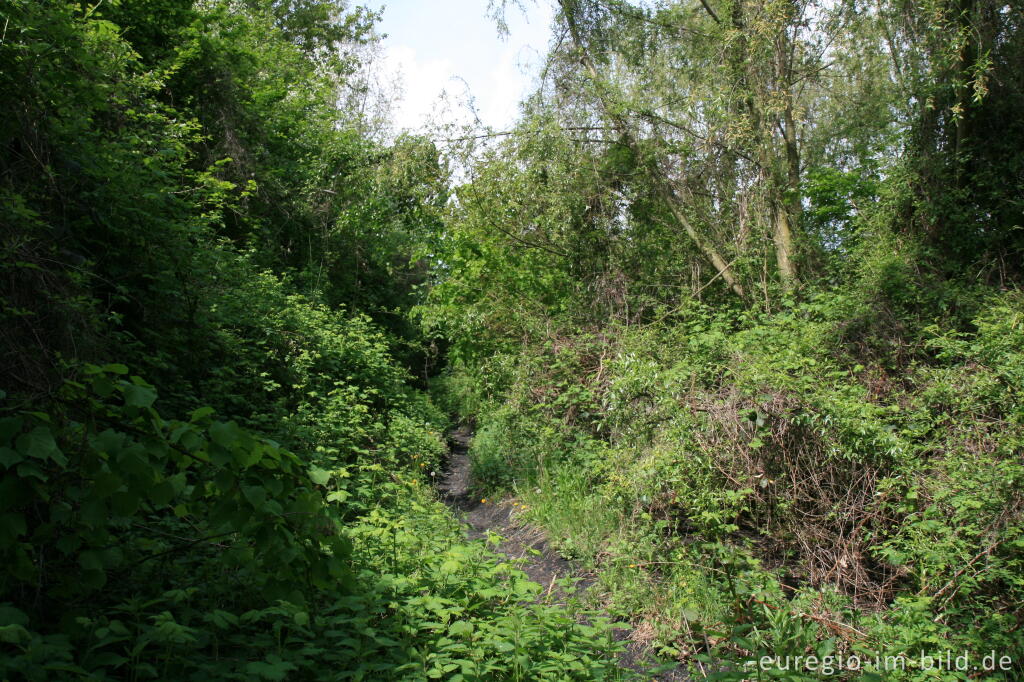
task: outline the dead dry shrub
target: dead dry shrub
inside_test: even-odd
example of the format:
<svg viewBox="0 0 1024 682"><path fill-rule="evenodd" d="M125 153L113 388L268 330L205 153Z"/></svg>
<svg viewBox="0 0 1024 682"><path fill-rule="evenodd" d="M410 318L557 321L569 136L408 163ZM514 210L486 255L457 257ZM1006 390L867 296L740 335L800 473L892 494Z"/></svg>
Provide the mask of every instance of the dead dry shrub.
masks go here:
<svg viewBox="0 0 1024 682"><path fill-rule="evenodd" d="M816 587L831 585L852 597L857 605L879 607L890 601L903 572L876 559L866 538L869 531L895 522L880 512L875 497L877 482L888 474L890 464L884 460L866 461L834 455L835 443L825 434L792 418L804 408L798 396L778 391L763 391L769 400L756 403L732 388L703 401L699 409L706 414L706 427L695 434L696 441L713 464L721 481L734 490L748 490L746 511L739 520L741 536L752 538L755 551L766 567L784 569L789 582L807 583Z"/></svg>

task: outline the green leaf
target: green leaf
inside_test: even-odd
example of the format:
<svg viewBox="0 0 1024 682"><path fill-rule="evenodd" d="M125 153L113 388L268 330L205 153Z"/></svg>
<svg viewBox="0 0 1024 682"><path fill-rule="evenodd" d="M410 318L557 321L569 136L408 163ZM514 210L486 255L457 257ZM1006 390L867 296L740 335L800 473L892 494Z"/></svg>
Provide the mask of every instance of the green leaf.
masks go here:
<svg viewBox="0 0 1024 682"><path fill-rule="evenodd" d="M100 570L90 569L88 570L83 570L79 577L79 582L81 586L87 590L98 590L105 586L107 580L105 570Z"/></svg>
<svg viewBox="0 0 1024 682"><path fill-rule="evenodd" d="M92 445L96 450L109 455L117 455L124 447L126 436L122 433L117 432L111 429L107 429L97 435L92 437Z"/></svg>
<svg viewBox="0 0 1024 682"><path fill-rule="evenodd" d="M241 430L237 424L233 421L227 422L218 422L213 424L209 430L210 436L213 442L225 448L230 448L236 444L241 436Z"/></svg>
<svg viewBox="0 0 1024 682"><path fill-rule="evenodd" d="M217 609L206 617L209 620L218 628L225 629L238 625L239 621L238 617L232 613Z"/></svg>
<svg viewBox="0 0 1024 682"><path fill-rule="evenodd" d="M114 391L116 387L113 380L109 376L102 374L98 374L92 380L92 387L96 394L103 398L109 397Z"/></svg>
<svg viewBox="0 0 1024 682"><path fill-rule="evenodd" d="M190 417L190 422L195 423L199 422L216 413L215 412L214 408L206 406L197 409L193 411Z"/></svg>
<svg viewBox="0 0 1024 682"><path fill-rule="evenodd" d="M125 405L129 407L148 408L152 406L157 397L156 391L150 387L141 385L127 384L124 388Z"/></svg>
<svg viewBox="0 0 1024 682"><path fill-rule="evenodd" d="M46 460L51 460L62 466L66 466L68 461L57 445L49 428L44 426L38 426L28 433L24 434L17 439L17 446L19 451L31 458Z"/></svg>
<svg viewBox="0 0 1024 682"><path fill-rule="evenodd" d="M100 552L88 550L80 553L78 560L79 565L86 570L95 570L102 571L104 566Z"/></svg>
<svg viewBox="0 0 1024 682"><path fill-rule="evenodd" d="M253 466L260 462L263 458L265 449L262 445L254 441L250 438L247 443L247 447L242 447L235 449L234 456L237 463L246 468Z"/></svg>
<svg viewBox="0 0 1024 682"><path fill-rule="evenodd" d="M150 489L149 495L150 499L156 507L162 507L168 504L176 495L175 487L172 481L165 480Z"/></svg>
<svg viewBox="0 0 1024 682"><path fill-rule="evenodd" d="M258 676L262 679L278 681L286 679L288 672L298 669L295 665L289 662L283 660L275 655L269 654L265 662L255 662L249 663L246 667L246 672Z"/></svg>
<svg viewBox="0 0 1024 682"><path fill-rule="evenodd" d="M257 510L261 510L267 498L266 489L261 486L243 486L242 492L247 501Z"/></svg>
<svg viewBox="0 0 1024 682"><path fill-rule="evenodd" d="M350 495L349 491L342 490L338 490L328 494L326 497L327 501L332 502L342 502L346 500Z"/></svg>
<svg viewBox="0 0 1024 682"><path fill-rule="evenodd" d="M22 417L7 417L0 420L0 443L6 444L10 444L13 440L16 434L20 432L24 421Z"/></svg>
<svg viewBox="0 0 1024 682"><path fill-rule="evenodd" d="M66 555L70 555L78 550L82 543L81 535L77 534L68 534L63 536L57 541L56 545L57 549Z"/></svg>
<svg viewBox="0 0 1024 682"><path fill-rule="evenodd" d="M22 611L9 604L0 604L0 625L17 625L28 626L29 622L28 616Z"/></svg>
<svg viewBox="0 0 1024 682"><path fill-rule="evenodd" d="M110 651L106 651L100 653L89 660L90 664L97 666L118 668L128 661L129 659Z"/></svg>
<svg viewBox="0 0 1024 682"><path fill-rule="evenodd" d="M48 480L48 476L43 471L33 464L29 462L23 462L17 465L17 475L23 478L33 477L44 482Z"/></svg>
<svg viewBox="0 0 1024 682"><path fill-rule="evenodd" d="M474 625L468 621L455 621L449 627L449 633L453 636L461 636L465 635L467 636L472 634L474 630Z"/></svg>
<svg viewBox="0 0 1024 682"><path fill-rule="evenodd" d="M6 468L10 468L14 465L24 460L24 456L15 450L7 447L0 447L0 464L4 465Z"/></svg>
<svg viewBox="0 0 1024 682"><path fill-rule="evenodd" d="M0 538L8 537L13 540L27 533L27 525L24 515L11 512L0 515Z"/></svg>
<svg viewBox="0 0 1024 682"><path fill-rule="evenodd" d="M331 472L325 470L321 468L316 467L309 469L309 475L312 481L318 485L322 486L327 485L331 477Z"/></svg>
<svg viewBox="0 0 1024 682"><path fill-rule="evenodd" d="M124 483L120 476L110 471L100 471L92 481L92 494L100 498L108 498L117 493Z"/></svg>
<svg viewBox="0 0 1024 682"><path fill-rule="evenodd" d="M17 645L31 641L31 635L22 625L16 624L9 624L11 625L0 626L0 642Z"/></svg>

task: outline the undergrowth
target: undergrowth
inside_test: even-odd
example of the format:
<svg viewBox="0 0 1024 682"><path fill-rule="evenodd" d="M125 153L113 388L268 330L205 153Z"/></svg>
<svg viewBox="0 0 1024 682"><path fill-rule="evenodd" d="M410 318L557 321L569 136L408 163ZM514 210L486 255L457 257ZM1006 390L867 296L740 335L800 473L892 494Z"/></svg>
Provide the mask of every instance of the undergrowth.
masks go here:
<svg viewBox="0 0 1024 682"><path fill-rule="evenodd" d="M347 458L330 449L302 458L232 421L218 419L211 408L199 408L185 420L165 419L156 410L157 391L122 365L85 366L80 380L66 384L59 410L47 413L7 409L0 423L1 513L0 678L36 680L67 679L447 679L451 680L618 679L608 622L594 617L588 625L561 609L534 603L542 588L480 543L466 544L462 528L437 500L430 483L441 447L436 426L399 413L386 428L387 438L372 454Z"/></svg>
<svg viewBox="0 0 1024 682"><path fill-rule="evenodd" d="M903 325L895 336L884 336L889 327L859 294L825 294L770 315L719 313L695 304L669 324L567 334L474 367L456 368L441 390L469 386L472 371L489 370L487 391L470 391L478 432L470 453L475 473L492 488L513 490L523 499L527 521L545 529L562 552L597 571L601 601L634 621L634 636L649 642L664 655L725 679L753 676L792 679L965 679L965 672L929 669L920 656L966 655L981 669L984 657L994 651L1018 664L1023 653L1019 605L1024 602L1024 507L1020 491L1024 429L1023 377L1024 306L1018 293L990 295L977 305L978 292L964 291L960 317ZM745 669L748 661L799 655L831 660L833 670ZM995 668L980 679L1012 679L1020 668ZM861 660L861 669L834 669L836 660ZM902 670L885 665L886 657L903 657Z"/></svg>

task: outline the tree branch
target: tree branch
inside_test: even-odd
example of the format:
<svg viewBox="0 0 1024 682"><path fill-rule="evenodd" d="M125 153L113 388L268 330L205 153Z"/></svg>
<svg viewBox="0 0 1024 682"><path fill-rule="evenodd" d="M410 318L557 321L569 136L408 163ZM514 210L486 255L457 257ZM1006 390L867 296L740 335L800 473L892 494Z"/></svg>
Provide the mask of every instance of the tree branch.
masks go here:
<svg viewBox="0 0 1024 682"><path fill-rule="evenodd" d="M701 4L713 20L717 23L721 23L720 19L714 11L706 0L700 0Z"/></svg>

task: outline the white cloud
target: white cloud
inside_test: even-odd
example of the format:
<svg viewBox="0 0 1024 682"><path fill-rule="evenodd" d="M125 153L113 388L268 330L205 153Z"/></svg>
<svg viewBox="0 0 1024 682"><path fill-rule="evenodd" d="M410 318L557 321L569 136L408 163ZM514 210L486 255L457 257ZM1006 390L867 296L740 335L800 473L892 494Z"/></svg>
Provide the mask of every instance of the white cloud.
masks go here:
<svg viewBox="0 0 1024 682"><path fill-rule="evenodd" d="M453 80L455 75L455 66L450 59L423 59L418 56L416 50L404 45L388 45L385 51L382 67L384 71L397 81L399 89L398 97L393 108L394 124L396 129L419 130L431 117L441 104L444 92L452 92L453 86L459 86L458 81Z"/></svg>
<svg viewBox="0 0 1024 682"><path fill-rule="evenodd" d="M471 107L475 109L482 123L500 129L510 127L518 115L518 104L528 91L533 77L528 71L535 60L523 61L522 51L507 46L500 52L495 63L482 78L473 79L471 75L460 73L452 59L424 59L411 47L404 45L390 45L385 50L382 66L388 81L396 81L399 90L393 108L395 129L418 130L432 122L452 124L467 123L473 120Z"/></svg>
<svg viewBox="0 0 1024 682"><path fill-rule="evenodd" d="M497 65L490 70L484 90L480 93L479 104L481 118L484 123L502 129L516 119L518 111L518 104L525 93L530 79L521 72L516 50L507 47L499 57Z"/></svg>
<svg viewBox="0 0 1024 682"><path fill-rule="evenodd" d="M532 21L515 11L509 17L510 36L506 41L497 38L493 22L481 12L462 11L456 15L439 12L424 12L422 6L399 6L385 14L384 30L389 33L381 66L384 81L396 81L399 90L392 107L395 129L419 131L432 124L460 125L474 122L473 108L482 124L504 130L513 124L518 114L518 103L528 93L547 39L552 10L545 2L534 8ZM458 7L445 7L452 12Z"/></svg>

